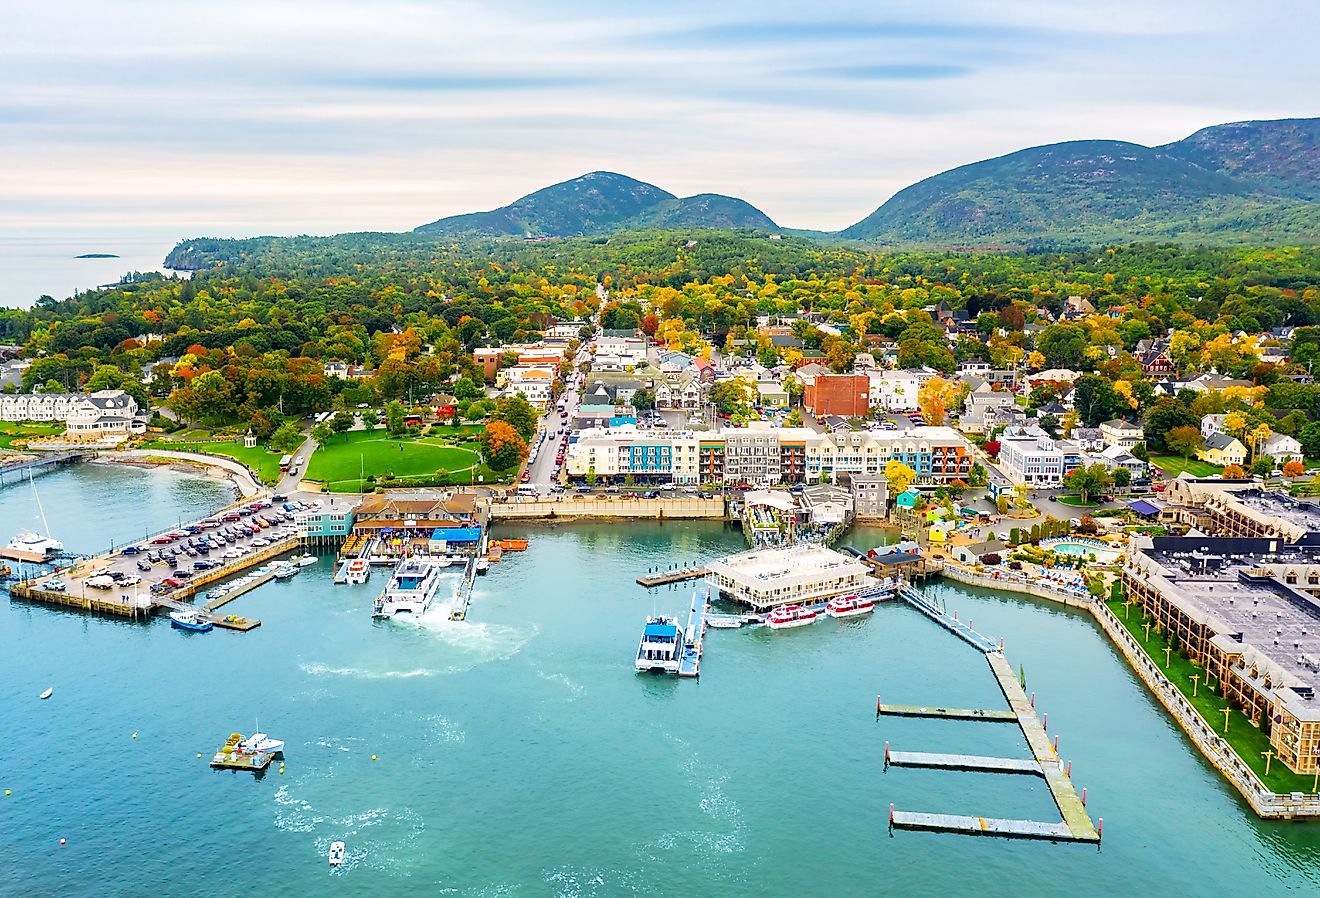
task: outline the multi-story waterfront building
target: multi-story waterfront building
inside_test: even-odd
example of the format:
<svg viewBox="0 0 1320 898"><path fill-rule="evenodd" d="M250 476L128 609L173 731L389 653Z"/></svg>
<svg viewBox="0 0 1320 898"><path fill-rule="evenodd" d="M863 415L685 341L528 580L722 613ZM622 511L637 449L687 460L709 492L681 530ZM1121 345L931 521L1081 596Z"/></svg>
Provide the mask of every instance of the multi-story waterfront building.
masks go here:
<svg viewBox="0 0 1320 898"><path fill-rule="evenodd" d="M1233 481L1184 477L1172 480L1164 496L1167 507L1161 518L1184 523L1216 536L1249 537L1272 537L1294 542L1304 539L1309 534L1320 533L1320 505L1293 497L1281 491L1265 490L1251 480Z"/></svg>
<svg viewBox="0 0 1320 898"><path fill-rule="evenodd" d="M815 601L856 591L873 582L869 576L870 568L860 560L815 544L759 550L720 558L708 564L709 579L723 594L760 612L782 605Z"/></svg>
<svg viewBox="0 0 1320 898"><path fill-rule="evenodd" d="M584 430L570 446L565 463L568 478L583 479L594 469L596 476L609 478L627 476L652 482L695 483L745 483L758 488L779 483L819 482L845 475L880 475L892 459L912 467L920 483L936 484L968 479L972 462L968 443L949 427L917 427L903 431L818 433L807 428L776 428L756 425L706 433L643 431L630 427ZM633 464L632 447L643 444L656 447L656 452L644 454L649 463L642 468ZM669 448L668 455L660 451L661 445Z"/></svg>
<svg viewBox="0 0 1320 898"><path fill-rule="evenodd" d="M1079 447L1071 441L1053 439L1037 426L1011 428L1000 437L999 467L1012 482L1032 486L1056 486L1062 483L1062 478L1083 463L1083 456Z"/></svg>
<svg viewBox="0 0 1320 898"><path fill-rule="evenodd" d="M139 404L123 390L103 390L90 394L64 393L0 394L0 421L64 421L70 433L80 436L96 436L102 434L127 434L132 431L144 431L146 426L134 426Z"/></svg>
<svg viewBox="0 0 1320 898"><path fill-rule="evenodd" d="M1129 548L1122 577L1129 598L1154 620L1174 645L1207 670L1205 689L1210 686L1266 732L1279 761L1298 774L1320 774L1320 636L1320 534L1310 534L1304 541L1289 544L1277 538L1193 537L1137 537Z"/></svg>

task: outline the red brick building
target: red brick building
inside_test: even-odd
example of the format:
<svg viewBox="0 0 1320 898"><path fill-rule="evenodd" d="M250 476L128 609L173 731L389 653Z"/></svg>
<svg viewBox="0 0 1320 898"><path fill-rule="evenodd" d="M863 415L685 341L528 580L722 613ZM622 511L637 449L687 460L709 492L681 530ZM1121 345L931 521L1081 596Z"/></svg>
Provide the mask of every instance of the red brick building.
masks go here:
<svg viewBox="0 0 1320 898"><path fill-rule="evenodd" d="M814 377L812 382L804 385L803 405L816 416L837 415L848 417L865 417L869 411L869 378L865 375L846 375L822 374Z"/></svg>

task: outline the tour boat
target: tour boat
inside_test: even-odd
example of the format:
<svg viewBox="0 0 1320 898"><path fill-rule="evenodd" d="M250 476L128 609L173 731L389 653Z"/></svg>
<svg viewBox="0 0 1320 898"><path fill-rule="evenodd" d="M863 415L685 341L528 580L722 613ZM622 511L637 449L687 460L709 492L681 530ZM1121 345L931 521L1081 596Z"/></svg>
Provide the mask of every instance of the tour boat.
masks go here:
<svg viewBox="0 0 1320 898"><path fill-rule="evenodd" d="M395 569L386 587L374 603L372 615L377 618L387 618L403 613L419 616L428 609L439 587L444 566L431 559L423 558L413 558L402 561Z"/></svg>
<svg viewBox="0 0 1320 898"><path fill-rule="evenodd" d="M256 732L239 744L239 751L250 754L273 754L282 752L285 744L283 740L272 739L266 733Z"/></svg>
<svg viewBox="0 0 1320 898"><path fill-rule="evenodd" d="M363 558L355 558L349 562L345 575L345 581L350 584L362 584L367 582L369 576L370 570L369 562Z"/></svg>
<svg viewBox="0 0 1320 898"><path fill-rule="evenodd" d="M872 611L878 603L875 598L865 598L855 595L851 595L843 597L830 599L827 605L827 614L834 618L842 618L860 615Z"/></svg>
<svg viewBox="0 0 1320 898"><path fill-rule="evenodd" d="M207 616L196 610L182 610L169 613L172 627L189 631L204 632L211 631L214 622Z"/></svg>
<svg viewBox="0 0 1320 898"><path fill-rule="evenodd" d="M49 687L39 695L39 699L44 700L49 699L53 693L53 687Z"/></svg>
<svg viewBox="0 0 1320 898"><path fill-rule="evenodd" d="M797 605L788 605L771 610L766 617L766 625L775 630L804 626L813 623L818 615L816 610Z"/></svg>
<svg viewBox="0 0 1320 898"><path fill-rule="evenodd" d="M328 855L328 861L331 866L338 866L342 864L345 856L345 842L337 840L331 843Z"/></svg>
<svg viewBox="0 0 1320 898"><path fill-rule="evenodd" d="M659 671L677 673L683 656L685 640L683 630L679 627L676 617L652 616L647 618L640 641L635 666L638 671Z"/></svg>

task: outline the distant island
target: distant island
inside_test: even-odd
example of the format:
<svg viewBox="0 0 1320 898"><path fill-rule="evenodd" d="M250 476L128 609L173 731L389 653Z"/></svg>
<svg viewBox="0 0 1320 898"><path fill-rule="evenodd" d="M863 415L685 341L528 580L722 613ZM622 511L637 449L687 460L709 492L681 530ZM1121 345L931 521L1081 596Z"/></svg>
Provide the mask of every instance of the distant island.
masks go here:
<svg viewBox="0 0 1320 898"><path fill-rule="evenodd" d="M116 254L106 253L87 253L73 257L77 259L105 259L120 258L120 256Z"/></svg>

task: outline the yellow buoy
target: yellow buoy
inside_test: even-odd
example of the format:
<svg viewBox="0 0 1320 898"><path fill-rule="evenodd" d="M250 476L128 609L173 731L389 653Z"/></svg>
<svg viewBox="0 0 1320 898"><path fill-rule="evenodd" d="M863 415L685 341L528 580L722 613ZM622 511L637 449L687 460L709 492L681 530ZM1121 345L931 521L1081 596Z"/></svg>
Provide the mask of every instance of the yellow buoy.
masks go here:
<svg viewBox="0 0 1320 898"><path fill-rule="evenodd" d="M377 756L373 754L371 758L374 762L375 761L377 760Z"/></svg>
<svg viewBox="0 0 1320 898"><path fill-rule="evenodd" d="M7 789L6 789L4 793L6 797L11 795L11 790Z"/></svg>
<svg viewBox="0 0 1320 898"><path fill-rule="evenodd" d="M197 753L196 757L199 759L203 758L201 753Z"/></svg>
<svg viewBox="0 0 1320 898"><path fill-rule="evenodd" d="M132 737L130 737L134 740L136 740L138 736L137 732L136 731L132 733Z"/></svg>

